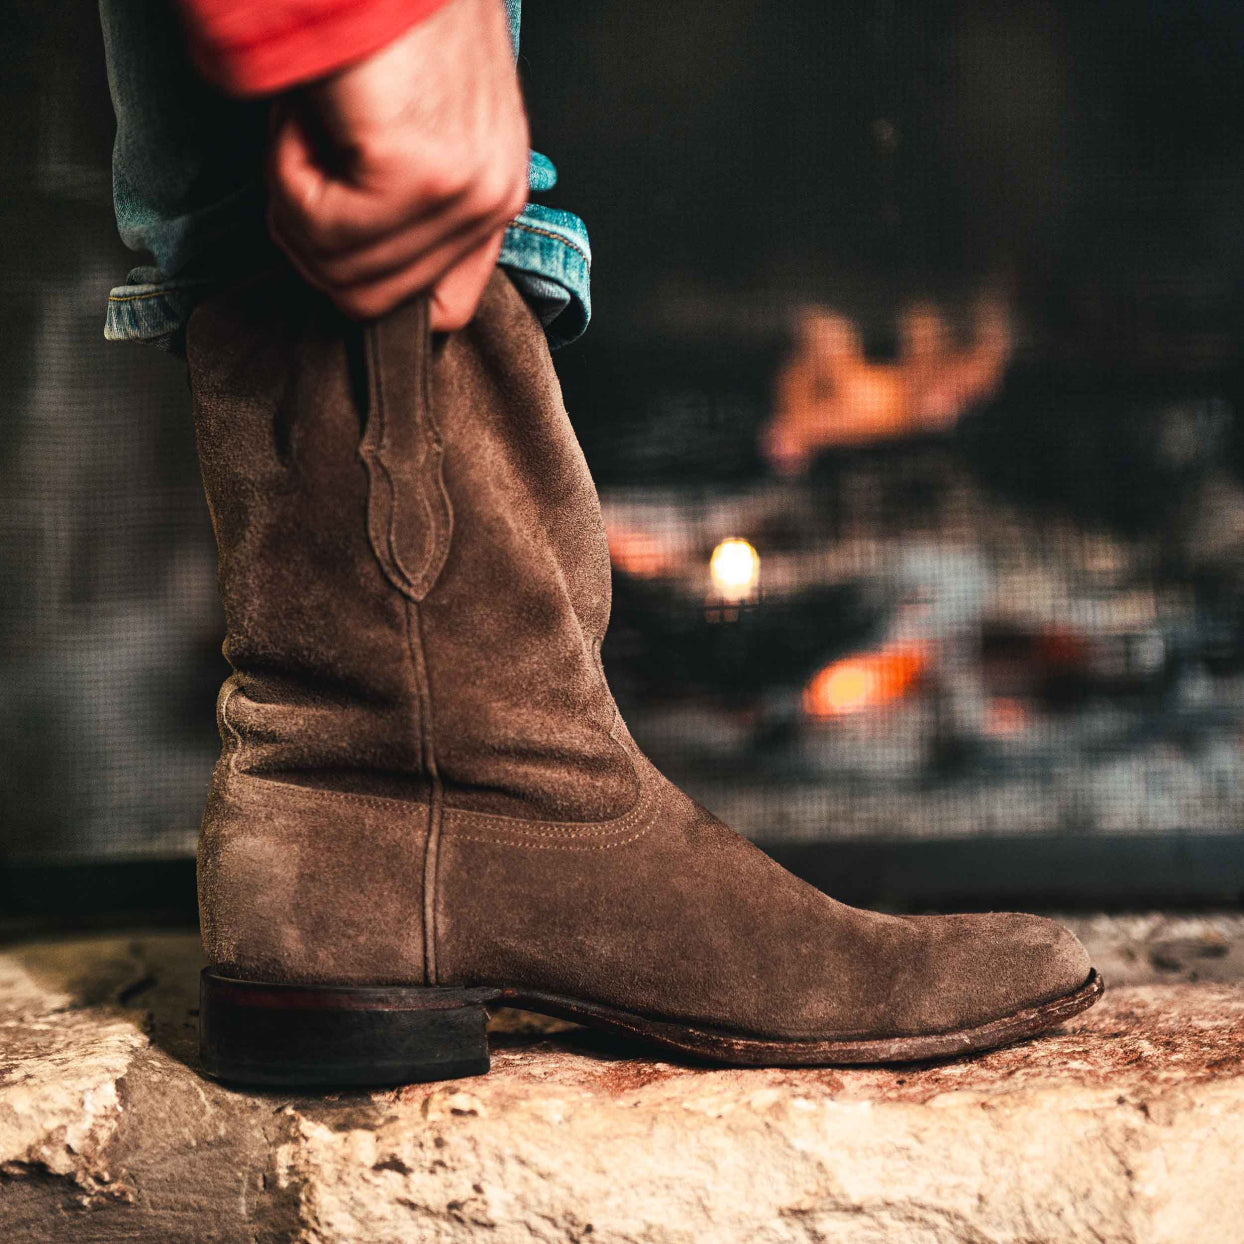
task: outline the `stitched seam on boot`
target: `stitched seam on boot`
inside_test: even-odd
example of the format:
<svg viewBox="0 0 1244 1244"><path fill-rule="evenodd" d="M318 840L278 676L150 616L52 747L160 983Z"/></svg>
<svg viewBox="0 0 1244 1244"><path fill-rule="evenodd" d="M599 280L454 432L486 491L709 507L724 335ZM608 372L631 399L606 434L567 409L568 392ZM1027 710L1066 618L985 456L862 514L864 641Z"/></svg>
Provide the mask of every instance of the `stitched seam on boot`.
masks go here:
<svg viewBox="0 0 1244 1244"><path fill-rule="evenodd" d="M606 851L615 849L645 837L651 829L650 823L629 836L614 839L604 842L594 842L590 843L561 841L541 843L496 837L482 837L466 834L454 834L453 842L472 842L495 846L501 846L525 850L592 851ZM538 838L542 835L531 835Z"/></svg>
<svg viewBox="0 0 1244 1244"><path fill-rule="evenodd" d="M303 785L265 775L246 772L237 768L235 761L243 745L242 737L237 727L228 717L228 708L234 694L241 689L235 672L229 676L222 685L223 696L219 711L220 721L231 737L233 745L227 748L227 769L230 774L254 783L261 783L281 790L286 797L335 802L346 802L409 815L422 815L427 805L423 799L405 799L394 797L361 795L357 793Z"/></svg>
<svg viewBox="0 0 1244 1244"><path fill-rule="evenodd" d="M594 823L544 823L487 814L474 814L450 808L444 810L444 821L463 827L453 833L453 841L468 841L525 847L532 849L607 850L642 837L651 829L653 812L657 803L655 774L650 776L647 783L635 772L640 788L640 796L635 806L626 814L614 820ZM536 839L553 840L537 844Z"/></svg>
<svg viewBox="0 0 1244 1244"><path fill-rule="evenodd" d="M442 832L446 819L463 822L466 827L496 830L490 837L454 832L453 840L529 847L534 849L605 850L633 841L650 831L651 823L621 838L615 837L634 827L638 819L639 808L647 801L643 801L619 822L582 823L574 822L544 827L540 823L510 817L505 825L479 825L480 818L443 806L439 816ZM370 807L395 814L423 818L430 815L428 802L381 796L366 796L351 792L304 786L261 775L238 773L248 781L280 788L286 798L347 803ZM556 842L545 845L523 842L525 838L560 838L567 846ZM597 839L596 845L568 845L574 839Z"/></svg>
<svg viewBox="0 0 1244 1244"><path fill-rule="evenodd" d="M662 780L655 770L649 775L647 786L629 747L617 735L623 720L615 702L609 736L624 755L639 792L636 802L627 812L616 818L594 822L571 821L565 822L542 822L499 814L479 813L449 806L444 809L443 818L448 824L495 834L495 838L475 837L456 831L453 839L467 841L504 841L507 837L514 838L609 839L632 828L643 819L655 799L654 781ZM609 692L600 656L600 640L593 640L592 645L602 683ZM650 824L636 835L621 840L628 842L648 831ZM604 845L597 849L609 849Z"/></svg>
<svg viewBox="0 0 1244 1244"><path fill-rule="evenodd" d="M369 411L359 454L369 475L368 534L373 552L390 583L406 597L421 601L438 579L447 558L453 523L453 512L444 480L442 440L431 410L426 340L415 343L413 364L418 388L411 417L413 434L424 441L422 454L414 453L411 487L398 490L389 461L388 413L384 382L385 359L381 344L381 326L369 326L364 337L368 366ZM399 499L413 497L422 508L427 542L419 571L413 574L402 558L398 529ZM422 312L412 330L426 339L427 334ZM400 328L411 328L402 316ZM428 490L436 490L436 506ZM384 487L379 487L378 473L383 476ZM387 331L397 331L391 323Z"/></svg>
<svg viewBox="0 0 1244 1244"><path fill-rule="evenodd" d="M426 302L402 308L365 331L369 405L365 430L358 452L368 473L368 538L380 568L393 587L407 599L406 621L408 654L412 664L418 719L418 749L423 770L430 783L422 875L424 976L429 985L437 982L436 892L444 793L436 762L431 691L417 605L437 581L446 562L453 530L453 511L445 484L443 443L432 413L430 387L430 346ZM412 368L415 388L412 411L401 412L409 420L404 430L415 442L406 445L390 443L385 375L390 360L395 366ZM399 506L413 501L421 508L423 523L413 525L425 532L419 573L413 575L402 558ZM400 334L394 360L387 359L382 337ZM408 453L396 480L389 461L391 454L400 457L404 448Z"/></svg>
<svg viewBox="0 0 1244 1244"><path fill-rule="evenodd" d="M245 777L248 782L261 782L287 792L293 797L317 800L342 801L394 812L405 812L411 815L422 815L428 804L422 799L404 799L392 797L359 795L352 792L305 786L260 774L239 773L238 777Z"/></svg>
<svg viewBox="0 0 1244 1244"><path fill-rule="evenodd" d="M611 821L593 822L570 822L564 823L531 821L520 818L509 818L484 814L476 815L460 809L445 808L445 819L453 824L485 831L492 830L500 835L513 834L524 836L575 838L590 837L603 838L628 830L641 821L648 810L652 797L642 792L635 806L624 816Z"/></svg>
<svg viewBox="0 0 1244 1244"><path fill-rule="evenodd" d="M423 642L419 607L412 602L407 609L408 643L414 669L421 725L420 738L422 764L431 784L428 809L423 872L423 925L425 977L429 985L437 984L437 899L439 848L444 809L444 792L436 761L434 723L431 689Z"/></svg>
<svg viewBox="0 0 1244 1244"><path fill-rule="evenodd" d="M233 744L228 750L227 771L232 774L236 772L236 758L242 747L242 739L239 729L229 720L228 710L232 697L239 689L238 676L235 672L228 677L222 687L222 695L219 712L221 725L232 736Z"/></svg>

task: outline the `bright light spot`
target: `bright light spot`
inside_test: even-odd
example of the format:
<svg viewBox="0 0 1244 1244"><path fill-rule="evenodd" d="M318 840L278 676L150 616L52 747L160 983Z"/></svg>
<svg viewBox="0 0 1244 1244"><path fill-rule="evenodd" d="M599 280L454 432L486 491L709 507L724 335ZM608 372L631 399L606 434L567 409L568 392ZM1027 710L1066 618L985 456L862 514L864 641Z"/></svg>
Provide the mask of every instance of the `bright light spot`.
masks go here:
<svg viewBox="0 0 1244 1244"><path fill-rule="evenodd" d="M713 551L710 561L710 573L715 593L720 597L728 600L737 601L745 599L752 594L759 580L760 558L756 550L748 541L738 538L729 538L719 543Z"/></svg>
<svg viewBox="0 0 1244 1244"><path fill-rule="evenodd" d="M928 655L920 645L895 647L834 662L817 673L804 689L803 700L805 710L810 716L823 718L847 715L896 700L917 684L928 665Z"/></svg>
<svg viewBox="0 0 1244 1244"><path fill-rule="evenodd" d="M845 713L854 711L865 706L875 698L874 689L877 680L869 667L861 663L848 663L828 671L827 677L820 683L821 700L831 713Z"/></svg>

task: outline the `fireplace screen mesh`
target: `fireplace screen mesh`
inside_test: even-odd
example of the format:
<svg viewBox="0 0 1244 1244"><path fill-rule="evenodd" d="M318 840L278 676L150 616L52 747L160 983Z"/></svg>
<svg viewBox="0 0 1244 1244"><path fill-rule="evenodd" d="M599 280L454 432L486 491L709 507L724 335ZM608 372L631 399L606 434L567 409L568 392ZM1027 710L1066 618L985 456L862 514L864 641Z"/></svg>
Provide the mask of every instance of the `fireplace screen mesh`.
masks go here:
<svg viewBox="0 0 1244 1244"><path fill-rule="evenodd" d="M562 165L564 200L594 228L596 325L557 359L570 410L599 483L614 567L614 619L604 658L633 733L670 775L744 832L768 844L1235 836L1244 832L1244 433L1239 345L1244 264L1244 19L1233 5L914 4L760 6L556 2L528 6L523 63L536 142ZM0 853L15 861L189 854L214 752L213 696L224 671L210 531L198 486L183 373L171 357L102 341L103 299L128 266L107 213L109 125L98 36L80 5L13 5L8 42L31 52L0 87L12 124L4 141L4 428L0 467Z"/></svg>

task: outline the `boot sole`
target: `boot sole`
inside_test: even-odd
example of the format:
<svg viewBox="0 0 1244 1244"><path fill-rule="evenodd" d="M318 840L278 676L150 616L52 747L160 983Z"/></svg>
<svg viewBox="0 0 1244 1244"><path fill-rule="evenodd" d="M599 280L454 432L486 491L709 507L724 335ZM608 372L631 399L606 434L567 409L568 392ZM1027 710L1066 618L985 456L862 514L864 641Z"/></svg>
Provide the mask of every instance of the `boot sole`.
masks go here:
<svg viewBox="0 0 1244 1244"><path fill-rule="evenodd" d="M640 1038L678 1052L720 1064L756 1067L768 1066L867 1065L913 1062L950 1058L1001 1047L1039 1035L1088 1009L1104 994L1104 981L1094 969L1083 986L1070 994L973 1027L932 1034L854 1040L778 1041L752 1038L726 1032L652 1019L596 1004L525 991L503 991L503 1004L559 1017L624 1036Z"/></svg>
<svg viewBox="0 0 1244 1244"><path fill-rule="evenodd" d="M204 968L200 978L200 1060L203 1071L221 1081L260 1086L378 1086L479 1075L489 1071L486 1003L497 1002L499 989L390 986L313 986L259 983L233 979Z"/></svg>
<svg viewBox="0 0 1244 1244"><path fill-rule="evenodd" d="M715 1063L742 1066L870 1065L943 1059L988 1050L1031 1038L1083 1012L1100 998L1105 986L1096 970L1075 993L976 1026L943 1033L856 1040L772 1041L653 1019L593 1003L536 992L510 989L390 986L306 986L240 981L205 969L201 975L200 1054L203 1071L223 1081L263 1086L373 1086L458 1078L489 1071L486 1006L498 1004L535 1011L648 1042Z"/></svg>

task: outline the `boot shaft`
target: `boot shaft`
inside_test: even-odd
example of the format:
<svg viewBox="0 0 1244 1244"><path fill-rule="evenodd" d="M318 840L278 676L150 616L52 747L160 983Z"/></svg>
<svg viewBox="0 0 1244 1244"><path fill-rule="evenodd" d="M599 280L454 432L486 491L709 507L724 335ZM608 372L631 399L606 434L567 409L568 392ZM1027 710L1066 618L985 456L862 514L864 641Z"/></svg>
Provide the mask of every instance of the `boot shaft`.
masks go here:
<svg viewBox="0 0 1244 1244"><path fill-rule="evenodd" d="M218 542L231 676L221 693L220 720L228 771L326 789L427 801L438 784L447 806L508 815L596 821L624 812L637 796L636 780L598 656L609 614L609 561L597 496L565 411L540 327L504 275L496 275L470 328L434 342L419 303L365 328L346 320L290 275L268 276L205 304L194 316L188 343L200 460Z"/></svg>

